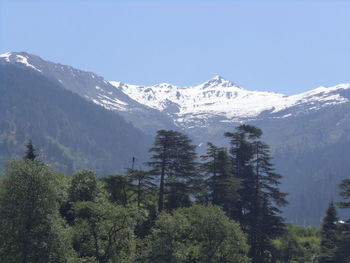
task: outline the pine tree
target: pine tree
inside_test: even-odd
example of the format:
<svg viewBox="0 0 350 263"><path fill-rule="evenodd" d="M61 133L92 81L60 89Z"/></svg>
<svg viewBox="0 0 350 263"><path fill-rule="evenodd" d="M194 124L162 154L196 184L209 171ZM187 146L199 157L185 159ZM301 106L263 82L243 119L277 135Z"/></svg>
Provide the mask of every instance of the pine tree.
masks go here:
<svg viewBox="0 0 350 263"><path fill-rule="evenodd" d="M320 252L319 263L336 263L337 261L335 255L337 248L337 238L339 234L339 230L338 223L339 220L336 209L332 201L330 203L326 212L326 215L323 220L322 226L321 237Z"/></svg>
<svg viewBox="0 0 350 263"><path fill-rule="evenodd" d="M35 160L37 156L36 151L33 145L31 140L30 139L26 145L26 154L24 158L30 160Z"/></svg>
<svg viewBox="0 0 350 263"><path fill-rule="evenodd" d="M189 197L193 188L192 187L195 183L197 175L197 170L195 146L191 144L191 140L185 135L176 131L168 130L158 130L153 147L148 151L154 154L151 157L152 161L148 163L152 168L151 174L159 178L159 185L158 208L159 212L165 208L165 203L167 209L171 210L177 207L186 206L190 205L190 199ZM164 202L165 196L167 197L167 203Z"/></svg>
<svg viewBox="0 0 350 263"><path fill-rule="evenodd" d="M350 261L350 249L349 251L350 243L350 219L347 220L347 221L339 225L339 233L338 247L336 253L336 257L337 263L349 263ZM345 209L346 209L350 208L350 179L344 179L339 186L340 186L340 194L343 198L344 200L343 201L338 203L339 207Z"/></svg>
<svg viewBox="0 0 350 263"><path fill-rule="evenodd" d="M350 208L350 179L344 179L339 186L341 191L340 194L340 196L345 200L343 201L338 203L341 208Z"/></svg>
<svg viewBox="0 0 350 263"><path fill-rule="evenodd" d="M246 125L241 125L236 128L237 131L233 133L228 132L224 135L230 139L230 154L232 165L232 170L231 172L233 176L241 180L242 186L239 192L240 198L239 202L235 202L236 210L235 208L236 214L232 215L232 219L236 220L240 222L244 223L245 220L243 220L245 214L248 209L247 205L250 203L251 194L252 190L253 182L251 182L253 178L253 170L250 164L251 160L253 157L253 151L251 143L249 140L252 140L261 137L262 131L252 126ZM245 228L245 224L242 224L243 229Z"/></svg>
<svg viewBox="0 0 350 263"><path fill-rule="evenodd" d="M240 186L240 180L232 175L231 170L232 165L227 152L226 148L219 148L212 144L213 143L208 143L208 148L206 154L201 156L203 162L201 165L202 170L204 173L206 178L205 182L207 186L207 191L205 200L207 204L209 202L222 208L228 215L235 214L235 211L231 210L234 208L234 203L239 199L238 190Z"/></svg>
<svg viewBox="0 0 350 263"><path fill-rule="evenodd" d="M148 192L152 191L155 187L154 180L153 176L151 175L149 171L140 170L132 169L127 169L127 175L133 183L132 191L136 194L137 198L137 207L141 207L142 202L144 201L145 195Z"/></svg>
<svg viewBox="0 0 350 263"><path fill-rule="evenodd" d="M349 247L350 249L350 220L347 221L339 225L339 236L337 244L337 249L335 254L337 263L349 263L350 261L350 252Z"/></svg>
<svg viewBox="0 0 350 263"><path fill-rule="evenodd" d="M286 194L280 191L278 187L280 183L281 175L275 173L272 162L268 145L259 140L263 132L259 128L249 125L242 125L236 128L236 133L227 133L224 135L230 139L231 148L230 151L232 163L232 175L241 180L240 199L236 204L236 208L237 214L233 215L233 219L239 220L244 230L248 235L249 243L251 247L249 253L253 263L259 263L268 262L273 249L271 240L283 234L284 225L283 219L280 215L280 207L287 205Z"/></svg>
<svg viewBox="0 0 350 263"><path fill-rule="evenodd" d="M104 178L103 179L103 180L105 184L105 188L110 195L110 202L118 204L124 206L124 207L128 206L129 200L131 194L132 188L132 183L131 179L126 176L122 175L110 175Z"/></svg>

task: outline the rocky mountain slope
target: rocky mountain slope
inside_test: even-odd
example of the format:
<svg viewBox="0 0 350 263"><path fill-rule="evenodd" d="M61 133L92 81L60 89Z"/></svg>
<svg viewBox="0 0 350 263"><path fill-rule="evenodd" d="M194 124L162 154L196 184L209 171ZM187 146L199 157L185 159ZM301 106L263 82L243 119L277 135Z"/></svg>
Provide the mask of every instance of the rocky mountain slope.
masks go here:
<svg viewBox="0 0 350 263"><path fill-rule="evenodd" d="M167 127L175 128L171 119L167 116L154 109L137 102L102 78L95 73L83 71L69 66L44 60L37 56L23 52L11 52L0 55L0 64L13 64L23 68L30 69L41 74L52 81L77 94L109 110L117 111L119 115L124 116L127 120L132 122L136 127L140 128L146 132L153 135L156 130Z"/></svg>

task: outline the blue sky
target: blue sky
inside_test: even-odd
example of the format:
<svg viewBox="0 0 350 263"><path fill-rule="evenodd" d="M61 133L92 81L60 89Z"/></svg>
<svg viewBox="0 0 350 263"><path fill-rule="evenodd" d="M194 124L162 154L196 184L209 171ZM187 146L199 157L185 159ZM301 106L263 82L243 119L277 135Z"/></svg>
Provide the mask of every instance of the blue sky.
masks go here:
<svg viewBox="0 0 350 263"><path fill-rule="evenodd" d="M220 75L249 90L265 90L293 94L312 89L322 85L333 85L350 81L350 1L297 1L266 1L262 0L222 1L118 1L107 0L33 1L0 0L0 52L17 51L26 51L52 61L70 65L83 70L92 71L110 80L122 81L127 83L148 85L163 82L186 86L201 83L216 75Z"/></svg>

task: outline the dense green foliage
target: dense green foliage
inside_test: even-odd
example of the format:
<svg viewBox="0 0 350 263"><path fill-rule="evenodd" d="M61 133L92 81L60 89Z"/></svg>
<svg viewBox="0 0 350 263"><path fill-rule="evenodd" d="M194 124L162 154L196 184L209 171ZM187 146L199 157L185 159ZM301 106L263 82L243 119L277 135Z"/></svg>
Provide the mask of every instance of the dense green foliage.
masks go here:
<svg viewBox="0 0 350 263"><path fill-rule="evenodd" d="M288 225L286 230L284 234L280 237L273 241L275 250L273 254L273 258L272 262L281 263L317 263L318 261L319 250L320 242L320 234L318 229L309 227L305 228L297 226Z"/></svg>
<svg viewBox="0 0 350 263"><path fill-rule="evenodd" d="M157 193L151 172L130 169L123 175L112 175L99 179L92 170L81 170L68 177L55 173L39 159L27 157L36 151L32 144L28 144L26 154L22 160L14 161L8 164L0 186L0 262L96 262L100 263L117 262L190 262L245 262L249 262L247 255L248 247L245 237L238 224L228 218L218 207L194 206L190 208L178 208L171 214L157 212ZM168 253L166 248L160 251L158 245L169 245L162 242L165 237L170 242L173 253ZM153 256L163 254L161 261L154 261ZM197 167L193 157L190 165L184 167ZM186 192L188 199L187 206L191 206L190 193ZM171 245L185 242L180 249ZM190 144L188 139L178 134L186 142L183 144ZM163 227L170 231L163 232ZM180 231L182 236L177 236Z"/></svg>
<svg viewBox="0 0 350 263"><path fill-rule="evenodd" d="M1 182L0 202L1 206L1 214L0 262L97 262L101 263L116 262L190 262L225 262L249 262L247 255L248 247L245 237L238 224L228 218L219 208L200 206L175 210L173 214L161 213L148 228L147 223L153 216L150 210L137 205L139 200L133 201L129 199L126 207L111 202L106 187L110 182L97 178L94 172L87 170L83 170L76 173L71 177L64 177L51 171L47 166L38 161L26 160L19 160L8 164L4 178ZM138 230L143 226L147 233L143 239ZM160 251L159 246L163 247Z"/></svg>
<svg viewBox="0 0 350 263"><path fill-rule="evenodd" d="M245 263L250 261L247 257L248 248L244 235L240 229L238 224L229 219L221 210L213 206L205 207L196 205L189 208L178 209L173 212L173 214L161 213L158 218L150 234L145 240L143 252L145 262L156 263L170 262L168 263L185 262L197 262L234 263L236 262Z"/></svg>
<svg viewBox="0 0 350 263"><path fill-rule="evenodd" d="M5 173L4 178L1 183L0 194L0 261L5 263L14 262L66 262L69 252L69 238L66 226L63 220L59 215L60 189L60 175L54 173L46 166L37 161L27 160L21 160L8 163Z"/></svg>
<svg viewBox="0 0 350 263"><path fill-rule="evenodd" d="M124 263L129 262L133 262L135 254L135 240L133 231L135 222L133 210L118 206L116 206L108 202L95 202L87 201L76 203L73 208L76 213L76 219L73 226L73 247L78 253L78 257L82 259L95 261L100 263L115 262L119 262Z"/></svg>
<svg viewBox="0 0 350 263"><path fill-rule="evenodd" d="M350 222L339 221L335 207L331 202L322 225L322 230L285 225L279 209L286 204L284 193L279 190L280 175L274 172L268 146L260 140L261 130L253 126L240 125L235 132L225 134L230 139L229 150L208 143L208 151L201 157L202 163L197 162L195 149L188 137L178 132L161 130L157 133L154 145L150 150L152 154L149 171L127 169L124 174L115 174L100 178L91 170L81 170L68 177L53 171L36 156L34 145L28 142L26 154L22 159L8 163L0 183L0 262L61 262L132 263L136 262L213 263L249 263L300 263L349 262ZM350 185L348 179L341 183L341 195L345 200L339 204L343 208L349 208Z"/></svg>

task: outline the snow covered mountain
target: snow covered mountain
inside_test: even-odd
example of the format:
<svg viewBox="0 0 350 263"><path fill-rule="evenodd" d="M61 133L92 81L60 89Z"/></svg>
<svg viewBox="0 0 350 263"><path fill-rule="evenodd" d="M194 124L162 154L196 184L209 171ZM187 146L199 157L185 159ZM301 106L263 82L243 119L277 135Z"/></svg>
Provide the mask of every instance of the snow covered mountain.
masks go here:
<svg viewBox="0 0 350 263"><path fill-rule="evenodd" d="M11 52L0 55L0 64L4 64L10 63L21 67L25 67L30 69L37 74L41 74L69 90L107 109L118 112L118 114L123 116L126 120L131 122L138 128L148 133L153 135L156 130L163 128L176 128L172 121L167 115L147 106L137 102L119 89L115 87L101 77L94 73L84 71L65 65L44 60L37 56L23 52Z"/></svg>
<svg viewBox="0 0 350 263"><path fill-rule="evenodd" d="M0 55L0 63L12 63L30 68L37 72L57 81L66 88L99 105L111 110L116 111L139 128L153 133L158 128L172 128L189 129L204 128L223 123L231 123L276 118L285 118L316 111L322 108L347 102L350 98L350 84L341 84L331 87L320 87L313 90L292 96L288 96L278 93L262 91L252 91L246 90L220 76L216 76L210 80L199 85L187 87L181 87L165 83L152 86L142 86L127 84L115 81L108 82L96 74L79 70L68 66L46 61L37 56L22 52L13 52Z"/></svg>
<svg viewBox="0 0 350 263"><path fill-rule="evenodd" d="M206 127L216 122L236 122L257 120L263 118L284 118L299 114L317 110L327 106L339 104L349 101L350 95L350 84L342 84L332 87L322 87L303 93L291 96L270 92L245 90L220 76L215 76L214 78L202 84L191 87L180 87L165 83L163 83L153 86L142 86L130 85L114 81L110 81L115 87L133 99L144 105L165 113L171 117L179 127L187 128L200 127Z"/></svg>

